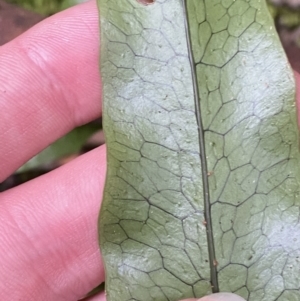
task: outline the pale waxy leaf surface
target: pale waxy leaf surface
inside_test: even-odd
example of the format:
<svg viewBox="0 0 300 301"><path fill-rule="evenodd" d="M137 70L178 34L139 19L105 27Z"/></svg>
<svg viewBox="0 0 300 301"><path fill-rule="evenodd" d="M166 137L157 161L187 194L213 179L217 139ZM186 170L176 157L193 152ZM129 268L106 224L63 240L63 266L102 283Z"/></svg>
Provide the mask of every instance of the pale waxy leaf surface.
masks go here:
<svg viewBox="0 0 300 301"><path fill-rule="evenodd" d="M103 115L108 154L108 171L99 225L101 251L105 262L107 301L174 301L191 297L200 297L216 291L234 292L250 301L300 300L300 188L298 136L293 77L264 0L156 0L152 5L144 5L135 0L98 0L101 25L101 68L104 108Z"/></svg>

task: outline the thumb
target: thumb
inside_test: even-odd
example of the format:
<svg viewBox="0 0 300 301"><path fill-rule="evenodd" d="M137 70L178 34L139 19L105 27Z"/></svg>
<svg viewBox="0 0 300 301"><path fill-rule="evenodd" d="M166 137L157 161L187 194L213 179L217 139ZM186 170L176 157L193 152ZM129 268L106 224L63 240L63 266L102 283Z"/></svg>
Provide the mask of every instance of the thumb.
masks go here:
<svg viewBox="0 0 300 301"><path fill-rule="evenodd" d="M191 299L181 300L184 301L245 301L245 299L235 294L229 293L217 293L215 294L214 294L204 297L200 299Z"/></svg>

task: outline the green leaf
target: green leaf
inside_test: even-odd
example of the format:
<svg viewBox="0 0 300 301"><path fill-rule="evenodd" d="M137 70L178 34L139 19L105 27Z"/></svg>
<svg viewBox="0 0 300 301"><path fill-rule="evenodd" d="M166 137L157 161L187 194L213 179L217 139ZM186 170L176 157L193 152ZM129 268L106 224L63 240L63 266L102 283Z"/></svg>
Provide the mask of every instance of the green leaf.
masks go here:
<svg viewBox="0 0 300 301"><path fill-rule="evenodd" d="M300 164L293 77L264 0L158 0L151 5L144 5L135 0L99 0L101 27L101 71L103 83L104 121L108 153L108 170L103 203L100 216L100 244L105 263L107 299L111 301L137 300L144 301L173 301L191 297L199 297L218 291L232 291L250 301L285 300L299 300L300 278L300 196Z"/></svg>

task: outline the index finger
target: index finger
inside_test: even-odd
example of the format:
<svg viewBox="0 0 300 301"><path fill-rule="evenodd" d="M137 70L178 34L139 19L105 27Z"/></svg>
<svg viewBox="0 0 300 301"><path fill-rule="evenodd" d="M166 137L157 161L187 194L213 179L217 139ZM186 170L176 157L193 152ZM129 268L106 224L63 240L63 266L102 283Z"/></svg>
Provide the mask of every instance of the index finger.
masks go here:
<svg viewBox="0 0 300 301"><path fill-rule="evenodd" d="M229 293L217 293L204 297L200 299L191 299L181 300L184 301L245 301L245 299L235 294Z"/></svg>
<svg viewBox="0 0 300 301"><path fill-rule="evenodd" d="M0 48L0 110L1 114L0 123L0 182L33 156L76 126L86 123L100 115L101 105L100 100L101 90L100 77L98 69L99 43L98 15L95 1L90 1L62 12L43 21L16 39Z"/></svg>
<svg viewBox="0 0 300 301"><path fill-rule="evenodd" d="M180 300L183 301L244 301L246 300L236 294L228 293L218 293L208 296L204 297L200 299L190 299ZM106 301L105 295L104 292L102 292L97 295L86 299L81 301Z"/></svg>

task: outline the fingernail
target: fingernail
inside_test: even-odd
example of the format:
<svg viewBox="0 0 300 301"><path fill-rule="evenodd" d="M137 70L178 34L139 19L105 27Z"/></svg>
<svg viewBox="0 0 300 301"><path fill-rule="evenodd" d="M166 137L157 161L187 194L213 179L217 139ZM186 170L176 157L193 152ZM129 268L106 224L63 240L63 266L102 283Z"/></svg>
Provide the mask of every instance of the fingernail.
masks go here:
<svg viewBox="0 0 300 301"><path fill-rule="evenodd" d="M245 301L245 299L235 294L229 293L217 293L209 296L204 297L200 299L197 300L199 301Z"/></svg>
<svg viewBox="0 0 300 301"><path fill-rule="evenodd" d="M180 300L183 301L246 301L245 299L235 294L229 293L215 293L217 294L212 294L208 296L198 299L190 299Z"/></svg>

